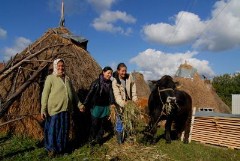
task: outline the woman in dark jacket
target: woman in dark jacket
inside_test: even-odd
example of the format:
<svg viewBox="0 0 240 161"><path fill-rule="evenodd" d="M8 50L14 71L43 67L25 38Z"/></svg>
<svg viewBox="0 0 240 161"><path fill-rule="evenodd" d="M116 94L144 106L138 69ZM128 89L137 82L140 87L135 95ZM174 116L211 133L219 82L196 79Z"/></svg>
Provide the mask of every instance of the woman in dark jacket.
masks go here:
<svg viewBox="0 0 240 161"><path fill-rule="evenodd" d="M100 74L98 79L93 82L91 86L88 94L83 104L87 107L91 107L91 109L92 125L90 131L90 145L101 144L104 131L104 125L110 117L110 108L114 108L115 101L112 88L112 82L110 79L112 75L113 70L109 67L105 67L102 71L102 73Z"/></svg>

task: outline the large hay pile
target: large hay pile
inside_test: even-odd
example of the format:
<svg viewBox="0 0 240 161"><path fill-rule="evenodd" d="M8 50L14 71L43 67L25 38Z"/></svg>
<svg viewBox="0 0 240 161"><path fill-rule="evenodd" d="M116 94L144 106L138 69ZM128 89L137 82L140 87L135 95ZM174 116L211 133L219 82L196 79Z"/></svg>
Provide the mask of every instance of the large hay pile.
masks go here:
<svg viewBox="0 0 240 161"><path fill-rule="evenodd" d="M66 64L66 73L71 79L75 88L79 95L82 101L92 81L97 78L101 71L101 67L97 63L86 50L87 46L87 40L80 37L73 36L65 27L61 27L59 28L49 29L43 36L9 61L6 65L0 72L0 97L3 98L0 110L0 124L13 119L24 117L26 118L4 126L0 126L1 131L10 131L16 134L24 134L38 139L42 137L42 132L40 116L40 100L43 87L46 76L52 72L52 61L56 58L63 58Z"/></svg>
<svg viewBox="0 0 240 161"><path fill-rule="evenodd" d="M135 80L136 87L137 91L135 92L137 92L138 100L138 107L139 107L141 112L142 118L146 124L147 122L148 124L149 119L148 114L148 99L151 92L150 89L149 85L147 83L144 78L143 74L138 72L134 72L132 73Z"/></svg>
<svg viewBox="0 0 240 161"><path fill-rule="evenodd" d="M149 99L148 98L150 94L150 89L147 83L144 79L144 78L143 74L142 74L138 72L133 72L132 74L135 80L137 90L137 94L138 98L145 98Z"/></svg>
<svg viewBox="0 0 240 161"><path fill-rule="evenodd" d="M219 97L214 90L212 86L212 85L201 79L199 75L196 73L193 78L187 78L179 77L175 77L174 80L180 83L179 89L185 91L191 95L193 102L193 107L200 108L205 108L205 107L209 108L209 107L214 109L215 112L230 113L230 109L229 108Z"/></svg>

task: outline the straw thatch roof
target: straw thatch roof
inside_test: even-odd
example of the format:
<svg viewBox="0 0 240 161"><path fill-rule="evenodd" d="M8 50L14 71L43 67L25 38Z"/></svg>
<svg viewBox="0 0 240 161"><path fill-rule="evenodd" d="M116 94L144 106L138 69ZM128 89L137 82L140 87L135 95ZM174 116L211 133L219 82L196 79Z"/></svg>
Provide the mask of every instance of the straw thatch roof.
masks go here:
<svg viewBox="0 0 240 161"><path fill-rule="evenodd" d="M188 65L186 61L185 63L180 65L175 75L175 76L180 77L189 78L193 78L196 73L197 73L197 69L196 69L189 64Z"/></svg>
<svg viewBox="0 0 240 161"><path fill-rule="evenodd" d="M202 80L196 70L192 76L194 77L185 77L177 76L173 79L180 84L179 87L179 89L185 91L191 95L193 102L193 107L200 108L213 108L215 112L230 113L230 109L221 99L217 94L213 88L210 82L211 81ZM184 63L186 64L180 65L179 69L187 69L191 70L194 69L191 65Z"/></svg>
<svg viewBox="0 0 240 161"><path fill-rule="evenodd" d="M55 58L63 58L66 65L66 73L70 78L76 91L78 92L81 100L83 100L90 85L93 80L96 79L101 71L101 68L95 60L91 56L86 49L87 49L87 40L83 38L72 35L68 29L64 27L50 29L40 38L30 45L24 50L9 61L6 65L0 72L0 97L2 97L2 105L0 109L0 124L13 119L24 117L21 121L17 121L0 128L4 131L9 131L19 134L23 134L37 138L42 138L42 132L40 116L40 99L46 76L52 72L52 63Z"/></svg>

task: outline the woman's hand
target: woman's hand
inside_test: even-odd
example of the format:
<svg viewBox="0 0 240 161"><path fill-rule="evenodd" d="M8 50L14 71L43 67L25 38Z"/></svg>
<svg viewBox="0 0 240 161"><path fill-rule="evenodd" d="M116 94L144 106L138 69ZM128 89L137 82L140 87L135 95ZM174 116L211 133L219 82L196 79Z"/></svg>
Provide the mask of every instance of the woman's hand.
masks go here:
<svg viewBox="0 0 240 161"><path fill-rule="evenodd" d="M46 114L41 114L42 121L43 120L47 119L46 118Z"/></svg>
<svg viewBox="0 0 240 161"><path fill-rule="evenodd" d="M83 105L82 104L79 108L80 112L85 112L85 106Z"/></svg>

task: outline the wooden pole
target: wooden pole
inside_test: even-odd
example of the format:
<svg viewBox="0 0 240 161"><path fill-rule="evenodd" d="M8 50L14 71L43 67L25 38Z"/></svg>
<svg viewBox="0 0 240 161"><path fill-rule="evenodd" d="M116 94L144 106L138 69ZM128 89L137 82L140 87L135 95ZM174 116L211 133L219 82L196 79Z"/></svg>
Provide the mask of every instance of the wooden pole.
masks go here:
<svg viewBox="0 0 240 161"><path fill-rule="evenodd" d="M0 124L0 127L13 122L18 121L26 117L24 116L22 116L22 117L11 120L4 123Z"/></svg>
<svg viewBox="0 0 240 161"><path fill-rule="evenodd" d="M189 144L191 142L192 136L192 132L195 118L196 108L197 107L193 107L192 117L191 122L191 124L189 136Z"/></svg>
<svg viewBox="0 0 240 161"><path fill-rule="evenodd" d="M194 121L195 117L196 107L193 107L192 115L190 129L189 136L189 140L188 138L189 144L191 142L192 132ZM185 130L184 132L183 130L181 137L181 141L183 141L184 137Z"/></svg>
<svg viewBox="0 0 240 161"><path fill-rule="evenodd" d="M3 79L15 69L17 68L26 61L29 60L34 57L43 52L43 51L53 47L62 46L67 45L65 44L57 44L55 45L51 45L44 48L38 51L37 52L30 55L25 58L19 62L15 64L15 65L11 67L7 70L3 72L0 76L0 81Z"/></svg>
<svg viewBox="0 0 240 161"><path fill-rule="evenodd" d="M41 72L48 64L48 62L44 62L40 65L40 69L39 69L35 72L33 74L22 86L21 85L17 91L16 89L16 92L9 97L7 101L3 103L1 108L0 115L0 120L8 110L9 108L18 96L32 83Z"/></svg>

